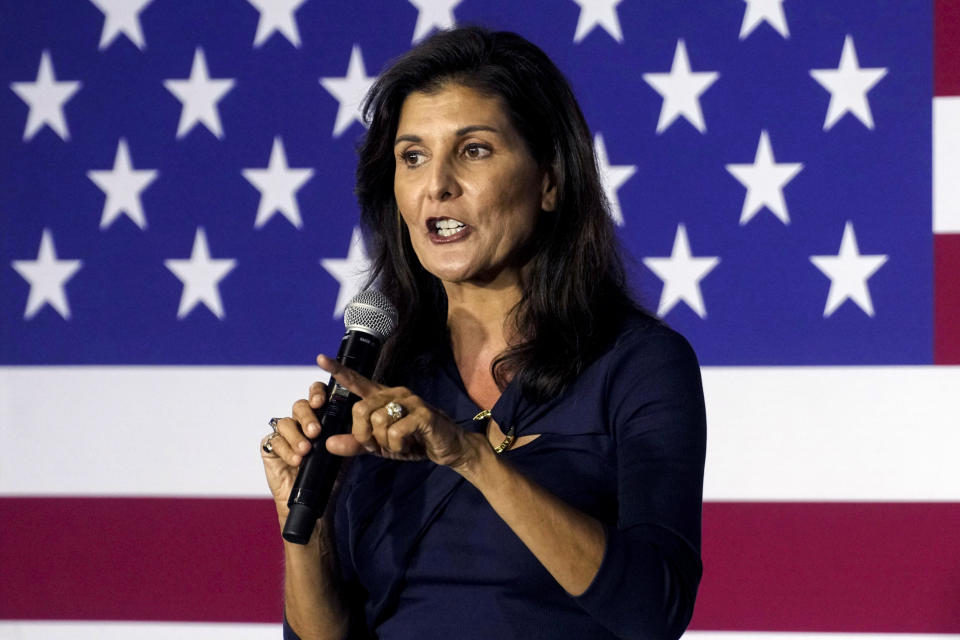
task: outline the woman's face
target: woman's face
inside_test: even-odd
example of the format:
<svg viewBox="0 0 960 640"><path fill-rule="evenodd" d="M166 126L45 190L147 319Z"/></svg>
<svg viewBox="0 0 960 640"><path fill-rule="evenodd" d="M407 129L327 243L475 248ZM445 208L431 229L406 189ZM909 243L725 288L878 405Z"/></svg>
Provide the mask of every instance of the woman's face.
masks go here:
<svg viewBox="0 0 960 640"><path fill-rule="evenodd" d="M414 92L408 96L402 106L394 148L396 163L394 189L397 206L408 228L413 248L424 268L444 282L485 284L518 278L522 253L532 236L540 210L552 210L555 205L555 190L547 173L539 168L501 105L501 101L457 84L448 84L433 93Z"/></svg>

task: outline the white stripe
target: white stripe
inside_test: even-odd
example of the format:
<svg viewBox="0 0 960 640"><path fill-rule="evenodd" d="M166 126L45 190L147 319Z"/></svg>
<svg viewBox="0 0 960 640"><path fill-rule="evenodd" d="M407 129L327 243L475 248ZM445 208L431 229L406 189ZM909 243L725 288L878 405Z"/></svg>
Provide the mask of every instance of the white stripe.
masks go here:
<svg viewBox="0 0 960 640"><path fill-rule="evenodd" d="M708 415L708 451L705 482L705 500L802 501L960 501L960 467L955 459L960 443L960 367L787 367L783 368L706 368L703 373Z"/></svg>
<svg viewBox="0 0 960 640"><path fill-rule="evenodd" d="M960 97L933 97L933 228L935 233L960 233Z"/></svg>
<svg viewBox="0 0 960 640"><path fill-rule="evenodd" d="M306 395L309 386L322 372L315 367L2 367L0 372L0 494L235 496L268 496L259 454L259 440L271 430L267 423L271 416L289 416L293 401Z"/></svg>
<svg viewBox="0 0 960 640"><path fill-rule="evenodd" d="M204 640L220 638L224 640L278 640L282 633L280 624L191 623L125 622L50 622L0 621L0 640L127 640L132 637L141 640Z"/></svg>
<svg viewBox="0 0 960 640"><path fill-rule="evenodd" d="M257 447L271 415L287 415L293 400L304 395L319 371L311 367L1 367L0 376L0 495L78 495L267 496ZM960 501L960 466L955 463L960 446L960 367L786 367L704 368L703 373L708 412L708 452L705 487L706 500Z"/></svg>

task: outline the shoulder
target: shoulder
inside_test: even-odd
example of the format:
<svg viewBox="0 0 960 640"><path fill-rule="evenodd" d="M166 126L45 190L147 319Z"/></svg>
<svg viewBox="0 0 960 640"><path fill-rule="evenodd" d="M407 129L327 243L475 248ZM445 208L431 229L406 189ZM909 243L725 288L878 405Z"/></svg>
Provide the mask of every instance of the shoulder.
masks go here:
<svg viewBox="0 0 960 640"><path fill-rule="evenodd" d="M677 418L684 414L683 421L701 423L704 419L704 404L700 366L693 348L684 336L655 318L638 312L624 319L619 334L609 349L597 363L606 399L606 405L614 424L622 424L642 415L674 413Z"/></svg>
<svg viewBox="0 0 960 640"><path fill-rule="evenodd" d="M623 318L618 334L604 357L608 362L608 366L615 367L622 373L625 366L628 371L635 373L652 372L665 368L675 367L699 370L699 363L693 348L685 337L658 319L640 311L632 311Z"/></svg>

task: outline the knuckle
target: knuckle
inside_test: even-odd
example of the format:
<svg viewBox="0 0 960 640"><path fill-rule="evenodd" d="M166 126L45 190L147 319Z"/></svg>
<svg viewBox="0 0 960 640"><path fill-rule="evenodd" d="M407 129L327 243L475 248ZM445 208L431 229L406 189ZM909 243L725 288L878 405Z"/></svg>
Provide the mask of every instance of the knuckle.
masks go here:
<svg viewBox="0 0 960 640"><path fill-rule="evenodd" d="M277 426L277 431L281 433L283 437L288 439L300 431L298 423L291 418L286 417L279 420Z"/></svg>
<svg viewBox="0 0 960 640"><path fill-rule="evenodd" d="M303 443L309 442L303 434L298 423L290 419L291 426L285 431L281 432L281 436L277 438L277 440L284 439L286 445L292 449L301 448Z"/></svg>
<svg viewBox="0 0 960 640"><path fill-rule="evenodd" d="M302 460L302 456L292 447L288 444L283 448L283 452L280 457L289 465L295 467L299 465Z"/></svg>
<svg viewBox="0 0 960 640"><path fill-rule="evenodd" d="M370 409L369 405L365 402L360 401L353 405L352 412L353 416L355 420L363 420L368 419L370 413Z"/></svg>
<svg viewBox="0 0 960 640"><path fill-rule="evenodd" d="M291 465L291 458L295 455L289 443L281 436L280 436L273 439L271 443L274 453L280 457L283 461L289 465Z"/></svg>

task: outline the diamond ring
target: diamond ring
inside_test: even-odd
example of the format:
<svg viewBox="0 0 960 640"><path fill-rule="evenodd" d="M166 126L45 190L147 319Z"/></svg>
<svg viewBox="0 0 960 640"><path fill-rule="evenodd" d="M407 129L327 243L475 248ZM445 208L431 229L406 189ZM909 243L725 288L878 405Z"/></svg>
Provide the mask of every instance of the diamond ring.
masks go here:
<svg viewBox="0 0 960 640"><path fill-rule="evenodd" d="M402 418L406 413L405 408L397 402L391 401L385 405L386 411L391 418L396 421Z"/></svg>

